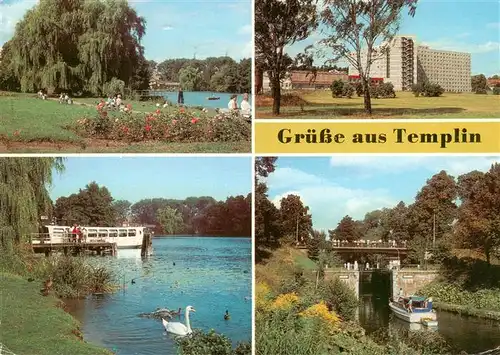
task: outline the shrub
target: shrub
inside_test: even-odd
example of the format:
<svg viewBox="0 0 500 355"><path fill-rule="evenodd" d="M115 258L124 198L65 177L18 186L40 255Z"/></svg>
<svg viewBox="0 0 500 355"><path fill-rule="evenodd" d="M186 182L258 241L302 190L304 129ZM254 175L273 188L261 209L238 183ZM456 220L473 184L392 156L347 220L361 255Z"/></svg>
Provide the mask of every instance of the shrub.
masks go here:
<svg viewBox="0 0 500 355"><path fill-rule="evenodd" d="M485 95L487 94L487 90L483 88L478 88L475 92L475 94L480 94Z"/></svg>
<svg viewBox="0 0 500 355"><path fill-rule="evenodd" d="M351 98L353 95L355 91L355 89L351 84L347 83L346 83L343 87L342 95L348 98Z"/></svg>
<svg viewBox="0 0 500 355"><path fill-rule="evenodd" d="M133 113L130 104L125 108L126 112L110 115L102 103L97 106L98 114L95 118L81 118L73 129L79 134L85 137L119 140L132 142L158 140L173 142L232 142L249 140L251 136L251 125L244 119L235 114L229 116L220 114L212 117L202 111L180 108L174 112L163 113L159 108L153 113L139 114Z"/></svg>
<svg viewBox="0 0 500 355"><path fill-rule="evenodd" d="M233 351L230 339L223 335L219 334L212 330L207 333L205 333L199 330L194 330L192 334L189 337L177 338L177 342L179 346L179 353L182 355L251 355L251 346L249 342L240 344Z"/></svg>
<svg viewBox="0 0 500 355"><path fill-rule="evenodd" d="M422 82L424 83L419 83L412 85L412 91L416 97L420 96L421 95L427 97L437 97L441 96L444 92L444 89L438 84L434 84L427 82Z"/></svg>
<svg viewBox="0 0 500 355"><path fill-rule="evenodd" d="M333 310L341 317L345 320L353 320L355 317L356 311L358 307L358 301L355 293L345 282L335 277L333 280L325 282L322 292L322 297Z"/></svg>
<svg viewBox="0 0 500 355"><path fill-rule="evenodd" d="M497 86L500 84L497 84L493 89L493 95L500 95L500 86Z"/></svg>
<svg viewBox="0 0 500 355"><path fill-rule="evenodd" d="M342 97L344 92L344 82L341 80L337 80L333 81L330 87L330 89L332 92L332 97Z"/></svg>
<svg viewBox="0 0 500 355"><path fill-rule="evenodd" d="M105 83L103 87L103 90L106 95L114 95L119 93L123 93L125 88L125 82L116 78L112 78L109 82Z"/></svg>
<svg viewBox="0 0 500 355"><path fill-rule="evenodd" d="M358 82L355 83L354 86L357 96L359 97L363 96L364 92L362 83L358 81Z"/></svg>

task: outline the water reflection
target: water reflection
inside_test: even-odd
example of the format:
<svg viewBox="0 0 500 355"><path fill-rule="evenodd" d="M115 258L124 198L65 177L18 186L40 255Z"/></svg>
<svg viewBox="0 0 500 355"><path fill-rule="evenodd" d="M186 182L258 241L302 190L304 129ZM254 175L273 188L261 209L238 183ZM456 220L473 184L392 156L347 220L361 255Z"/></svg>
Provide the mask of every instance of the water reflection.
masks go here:
<svg viewBox="0 0 500 355"><path fill-rule="evenodd" d="M166 307L170 309L184 308L190 304L197 309L191 320L193 328L213 329L226 335L234 341L248 341L251 337L251 302L245 299L251 292L251 239L215 238L161 238L153 241L154 254L149 260L141 261L140 250L119 250L118 258L92 258L91 262L104 263L118 273L123 290L110 295L96 296L70 304L72 313L83 322L83 332L87 341L94 342L113 350L119 355L177 354L175 342L171 336L165 335L160 320L138 317L139 313L152 312L158 307ZM231 321L225 321L223 317L226 309L231 313ZM180 321L184 322L183 315Z"/></svg>

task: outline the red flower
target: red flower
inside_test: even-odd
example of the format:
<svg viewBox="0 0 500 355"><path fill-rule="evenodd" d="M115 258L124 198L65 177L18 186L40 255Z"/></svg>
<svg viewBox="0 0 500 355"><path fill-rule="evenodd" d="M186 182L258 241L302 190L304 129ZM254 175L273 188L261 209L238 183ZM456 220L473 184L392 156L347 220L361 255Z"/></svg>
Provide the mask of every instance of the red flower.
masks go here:
<svg viewBox="0 0 500 355"><path fill-rule="evenodd" d="M160 114L161 110L160 112L160 109L158 109L154 112L156 112L156 114Z"/></svg>
<svg viewBox="0 0 500 355"><path fill-rule="evenodd" d="M130 110L132 109L132 105L130 103L125 106Z"/></svg>
<svg viewBox="0 0 500 355"><path fill-rule="evenodd" d="M151 124L150 126L149 124L145 126L145 129L148 133L150 131L152 127L151 128Z"/></svg>
<svg viewBox="0 0 500 355"><path fill-rule="evenodd" d="M176 124L177 122L178 121L174 119L173 121L172 119L172 124Z"/></svg>
<svg viewBox="0 0 500 355"><path fill-rule="evenodd" d="M191 120L192 125L193 124L194 124L198 122L198 119L194 118Z"/></svg>
<svg viewBox="0 0 500 355"><path fill-rule="evenodd" d="M15 130L14 132L14 136L19 136L20 132L20 130Z"/></svg>
<svg viewBox="0 0 500 355"><path fill-rule="evenodd" d="M129 132L129 128L125 126L122 128L122 129L124 133L128 133Z"/></svg>
<svg viewBox="0 0 500 355"><path fill-rule="evenodd" d="M104 111L102 113L101 111L101 115L104 117L107 117L107 113L108 112Z"/></svg>
<svg viewBox="0 0 500 355"><path fill-rule="evenodd" d="M185 111L185 110L182 106L180 109L181 114L182 113L186 112Z"/></svg>

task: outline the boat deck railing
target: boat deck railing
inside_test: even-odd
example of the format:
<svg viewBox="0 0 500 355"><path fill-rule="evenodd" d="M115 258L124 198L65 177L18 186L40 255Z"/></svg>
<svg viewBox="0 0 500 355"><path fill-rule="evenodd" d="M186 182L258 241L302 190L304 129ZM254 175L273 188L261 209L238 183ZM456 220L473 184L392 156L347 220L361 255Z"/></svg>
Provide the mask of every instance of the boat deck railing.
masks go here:
<svg viewBox="0 0 500 355"><path fill-rule="evenodd" d="M109 240L109 237L87 237L83 239L85 240L79 241L75 241L73 234L67 234L61 235L56 237L57 242L52 239L50 233L32 233L28 235L27 234L26 238L30 244L65 244L69 243L80 244L92 244L107 243L111 243L114 241Z"/></svg>

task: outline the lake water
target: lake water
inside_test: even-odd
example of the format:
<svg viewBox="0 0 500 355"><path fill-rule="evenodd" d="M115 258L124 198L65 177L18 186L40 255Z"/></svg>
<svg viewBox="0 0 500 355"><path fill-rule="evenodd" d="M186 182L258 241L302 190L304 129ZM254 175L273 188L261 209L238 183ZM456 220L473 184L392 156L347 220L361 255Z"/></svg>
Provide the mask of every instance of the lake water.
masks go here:
<svg viewBox="0 0 500 355"><path fill-rule="evenodd" d="M137 317L141 313L154 311L158 306L176 310L181 306L183 315L180 321L184 322L185 307L191 305L196 309L196 313L190 315L192 329L214 330L229 337L234 342L251 341L251 301L244 298L251 296L251 238L219 238L169 237L153 239L154 255L143 262L140 257L140 250L119 250L118 257L93 258L92 262L104 263L117 272L126 288L110 295L90 297L84 300L69 302L70 312L83 323L82 330L85 340L106 347L121 355L178 354L173 336L166 335L160 320ZM230 321L225 321L223 317L227 308L231 316ZM133 278L136 284L130 283Z"/></svg>
<svg viewBox="0 0 500 355"><path fill-rule="evenodd" d="M184 104L187 106L200 106L208 108L227 108L230 98L232 94L228 93L197 92L189 92L185 91L184 94ZM160 92L165 99L170 101L175 104L177 104L178 92ZM239 106L244 95L240 94L239 93L237 100ZM207 98L213 96L220 97L220 100L207 100ZM249 102L251 105L251 97L249 97Z"/></svg>
<svg viewBox="0 0 500 355"><path fill-rule="evenodd" d="M461 350L471 353L477 353L495 348L500 345L500 322L496 322L478 318L461 316L453 313L441 311L437 311L438 325L437 331L446 339L448 343ZM389 297L386 287L377 287L372 284L362 282L360 285L360 297L359 320L361 324L369 334L382 330L387 331L399 331L400 329L413 330L422 330L433 331L419 324L411 324L393 317L388 305Z"/></svg>

